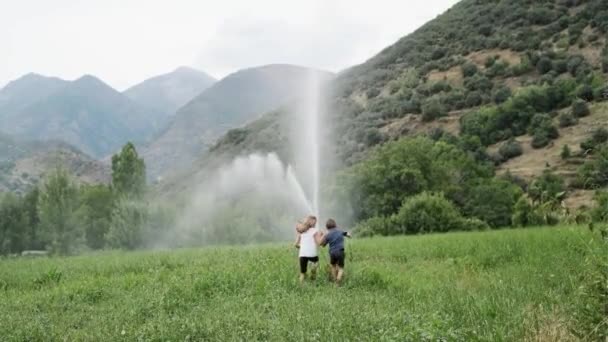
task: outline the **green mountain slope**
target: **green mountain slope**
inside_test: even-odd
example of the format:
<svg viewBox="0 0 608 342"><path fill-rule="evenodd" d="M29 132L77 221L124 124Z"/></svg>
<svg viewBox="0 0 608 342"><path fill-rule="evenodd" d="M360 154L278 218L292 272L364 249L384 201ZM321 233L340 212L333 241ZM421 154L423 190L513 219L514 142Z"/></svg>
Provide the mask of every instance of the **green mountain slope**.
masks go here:
<svg viewBox="0 0 608 342"><path fill-rule="evenodd" d="M329 95L328 123L333 134L335 159L345 167L363 159L371 147L403 136L444 132L466 136L484 147L518 136L534 135L542 144L535 149L544 149L552 140L543 129L550 125L558 127L557 113L567 111L574 100L594 102L605 100L607 95L608 49L606 41L608 26L608 2L597 0L584 1L556 0L537 1L509 0L492 1L464 0L449 10L364 63L343 72L332 83L333 93ZM284 151L292 135L285 126L275 134L267 134L294 114L287 110L280 110L224 136L208 155L199 158L192 173L204 174L204 165L213 165L213 161L252 151ZM591 119L600 114L602 106L591 106ZM534 158L531 163L545 164L545 159ZM556 129L561 134L590 134L572 132ZM188 176L175 183L189 183Z"/></svg>
<svg viewBox="0 0 608 342"><path fill-rule="evenodd" d="M101 157L114 152L127 141L144 141L155 133L163 121L163 115L156 111L145 108L110 87L97 78L87 75L67 84L51 94L32 103L17 111L6 113L3 117L2 132L22 136L29 139L48 140L59 140L64 141L95 157Z"/></svg>
<svg viewBox="0 0 608 342"><path fill-rule="evenodd" d="M142 151L153 176L164 174L168 169L174 170L190 163L201 154L229 129L239 127L267 112L302 95L306 89L309 73L314 72L326 78L332 77L330 73L289 65L270 65L238 71L219 81L178 110L169 126L150 144Z"/></svg>
<svg viewBox="0 0 608 342"><path fill-rule="evenodd" d="M157 76L146 80L122 92L134 101L148 108L150 108L169 116L173 115L177 110L213 84L216 80L205 73L188 67L181 67L169 73Z"/></svg>

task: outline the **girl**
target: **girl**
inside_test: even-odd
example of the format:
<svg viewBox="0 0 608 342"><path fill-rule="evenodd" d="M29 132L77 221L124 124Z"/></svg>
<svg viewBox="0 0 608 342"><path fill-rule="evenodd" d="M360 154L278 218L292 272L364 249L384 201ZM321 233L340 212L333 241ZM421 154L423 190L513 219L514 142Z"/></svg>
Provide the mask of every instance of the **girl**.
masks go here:
<svg viewBox="0 0 608 342"><path fill-rule="evenodd" d="M297 237L294 247L299 248L300 282L303 282L306 276L308 265L308 263L311 263L311 280L315 280L318 266L318 245L320 244L322 236L320 232L315 228L317 219L313 216L308 216L304 223L299 223L296 225Z"/></svg>

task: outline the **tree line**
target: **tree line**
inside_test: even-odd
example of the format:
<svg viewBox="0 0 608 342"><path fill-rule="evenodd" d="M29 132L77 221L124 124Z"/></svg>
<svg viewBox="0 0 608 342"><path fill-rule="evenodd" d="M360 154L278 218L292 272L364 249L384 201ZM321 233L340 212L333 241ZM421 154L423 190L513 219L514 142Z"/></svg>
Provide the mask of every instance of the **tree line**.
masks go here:
<svg viewBox="0 0 608 342"><path fill-rule="evenodd" d="M76 183L65 169L59 168L52 171L43 182L22 196L6 193L0 197L0 254L18 254L26 250L47 250L51 253L65 255L78 253L83 250L93 250L107 248L123 248L132 249L141 245L143 237L142 230L149 228L148 221L150 213L149 206L144 198L147 190L145 164L132 143L127 143L120 152L112 157L112 180L110 185L99 184L93 185Z"/></svg>

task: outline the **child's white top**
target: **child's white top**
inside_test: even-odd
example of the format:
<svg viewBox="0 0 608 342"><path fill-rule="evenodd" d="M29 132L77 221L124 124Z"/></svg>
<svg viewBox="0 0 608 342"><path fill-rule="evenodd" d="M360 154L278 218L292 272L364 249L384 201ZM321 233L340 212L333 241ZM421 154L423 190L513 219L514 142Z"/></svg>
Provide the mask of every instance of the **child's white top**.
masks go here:
<svg viewBox="0 0 608 342"><path fill-rule="evenodd" d="M299 257L318 257L318 247L315 241L314 235L318 232L316 228L309 228L305 233L301 233L300 246L299 253Z"/></svg>

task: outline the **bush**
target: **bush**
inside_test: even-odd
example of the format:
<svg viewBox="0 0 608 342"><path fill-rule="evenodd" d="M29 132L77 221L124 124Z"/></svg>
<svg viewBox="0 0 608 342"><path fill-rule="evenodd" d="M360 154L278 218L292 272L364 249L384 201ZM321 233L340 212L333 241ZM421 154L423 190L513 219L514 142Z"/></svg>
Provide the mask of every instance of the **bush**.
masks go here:
<svg viewBox="0 0 608 342"><path fill-rule="evenodd" d="M594 130L590 138L581 143L581 149L584 151L594 151L598 146L607 142L608 140L608 129L601 127Z"/></svg>
<svg viewBox="0 0 608 342"><path fill-rule="evenodd" d="M446 199L442 193L432 193L424 192L405 200L399 211L395 216L395 222L397 226L397 232L404 234L410 234L440 232L444 232L462 229L463 218L455 207L450 201Z"/></svg>
<svg viewBox="0 0 608 342"><path fill-rule="evenodd" d="M578 118L588 116L590 113L589 106L588 108L587 102L579 99L575 101L572 105L572 115L573 115Z"/></svg>
<svg viewBox="0 0 608 342"><path fill-rule="evenodd" d="M597 151L594 159L587 162L579 169L577 183L583 187L589 189L596 189L608 185L608 146L604 146Z"/></svg>
<svg viewBox="0 0 608 342"><path fill-rule="evenodd" d="M608 222L608 192L604 191L599 191L595 194L594 199L596 206L591 210L590 215L593 222L600 222L604 223Z"/></svg>
<svg viewBox="0 0 608 342"><path fill-rule="evenodd" d="M505 180L499 179L492 179L480 183L471 187L466 193L466 200L463 211L466 216L480 219L495 228L500 227L510 226L514 206L517 200L522 194L522 190L517 186Z"/></svg>
<svg viewBox="0 0 608 342"><path fill-rule="evenodd" d="M565 190L564 179L560 176L555 174L550 171L544 171L542 175L535 179L530 185L528 189L528 193L531 199L537 202L550 202L560 200L563 198Z"/></svg>
<svg viewBox="0 0 608 342"><path fill-rule="evenodd" d="M447 112L445 108L437 98L431 98L424 103L422 107L422 120L425 122L429 122L434 120L437 118L447 115Z"/></svg>
<svg viewBox="0 0 608 342"><path fill-rule="evenodd" d="M545 74L552 70L553 65L551 60L547 57L542 57L538 62L536 66L537 70L540 74Z"/></svg>
<svg viewBox="0 0 608 342"><path fill-rule="evenodd" d="M496 104L500 104L504 102L510 98L512 94L511 90L509 87L505 86L501 86L495 90L493 96L493 100Z"/></svg>
<svg viewBox="0 0 608 342"><path fill-rule="evenodd" d="M593 101L594 99L594 92L593 88L589 85L581 85L577 91L577 97L586 101Z"/></svg>
<svg viewBox="0 0 608 342"><path fill-rule="evenodd" d="M574 115L570 113L565 112L560 114L558 118L559 124L559 126L563 128L565 127L569 127L577 124L577 119Z"/></svg>
<svg viewBox="0 0 608 342"><path fill-rule="evenodd" d="M541 216L535 211L533 206L529 201L527 197L521 196L514 206L514 212L512 218L512 224L517 227L523 227L530 226L539 225L543 224L543 220Z"/></svg>
<svg viewBox="0 0 608 342"><path fill-rule="evenodd" d="M462 73L465 78L467 77L471 77L477 73L478 71L478 69L476 65L472 63L468 62L461 66Z"/></svg>
<svg viewBox="0 0 608 342"><path fill-rule="evenodd" d="M565 160L571 157L571 151L568 145L566 144L565 146L564 144L560 155L563 160Z"/></svg>
<svg viewBox="0 0 608 342"><path fill-rule="evenodd" d="M504 161L520 156L523 152L523 150L521 144L517 141L515 139L511 138L506 142L501 145L498 151L503 161Z"/></svg>
<svg viewBox="0 0 608 342"><path fill-rule="evenodd" d="M532 145L533 148L541 148L547 146L551 140L556 138L560 135L557 129L552 123L552 120L550 116L546 114L535 114L532 118L528 131L533 136Z"/></svg>
<svg viewBox="0 0 608 342"><path fill-rule="evenodd" d="M467 94L465 101L465 106L469 108L478 106L482 104L483 102L483 98L480 92L478 91L472 91Z"/></svg>

